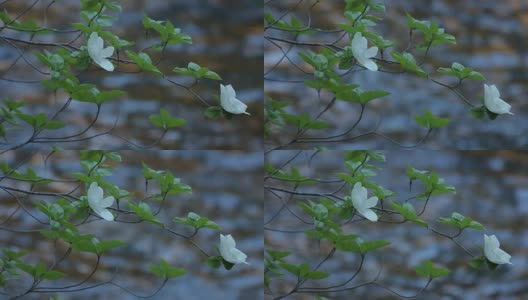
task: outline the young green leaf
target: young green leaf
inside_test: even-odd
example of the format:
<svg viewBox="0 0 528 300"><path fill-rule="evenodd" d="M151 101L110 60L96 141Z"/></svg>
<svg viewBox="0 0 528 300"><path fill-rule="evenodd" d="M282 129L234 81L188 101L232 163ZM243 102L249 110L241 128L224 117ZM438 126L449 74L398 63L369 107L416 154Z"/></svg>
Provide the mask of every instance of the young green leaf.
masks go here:
<svg viewBox="0 0 528 300"><path fill-rule="evenodd" d="M436 268L430 260L425 260L419 265L415 267L415 270L417 274L423 277L425 277L431 280L432 279L439 277L445 276L449 274L450 270L446 268Z"/></svg>
<svg viewBox="0 0 528 300"><path fill-rule="evenodd" d="M428 75L417 63L413 55L412 54L407 52L403 53L404 54L394 51L391 54L394 59L400 63L403 68L422 77L427 77Z"/></svg>
<svg viewBox="0 0 528 300"><path fill-rule="evenodd" d="M484 226L480 223L476 221L469 217L464 216L456 212L453 212L450 218L445 218L443 217L438 219L437 221L444 224L456 227L460 229L470 228L480 230L484 230Z"/></svg>
<svg viewBox="0 0 528 300"><path fill-rule="evenodd" d="M142 70L153 74L156 76L161 77L165 75L155 66L154 66L150 57L147 53L141 52L137 54L133 51L127 50L126 53L129 58Z"/></svg>
<svg viewBox="0 0 528 300"><path fill-rule="evenodd" d="M429 226L426 222L417 215L415 210L412 204L408 203L408 202L401 205L397 202L392 200L391 204L392 208L399 212L405 220L413 222L425 227Z"/></svg>

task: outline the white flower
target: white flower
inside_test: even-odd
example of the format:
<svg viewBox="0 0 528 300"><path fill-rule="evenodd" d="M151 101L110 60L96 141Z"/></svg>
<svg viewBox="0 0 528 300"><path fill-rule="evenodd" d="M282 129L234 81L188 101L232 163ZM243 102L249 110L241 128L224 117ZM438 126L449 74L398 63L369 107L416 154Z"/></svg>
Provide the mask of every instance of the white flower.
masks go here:
<svg viewBox="0 0 528 300"><path fill-rule="evenodd" d="M250 114L246 112L247 105L242 102L236 98L236 93L231 85L223 86L225 85L220 84L220 99L221 105L224 110L233 114Z"/></svg>
<svg viewBox="0 0 528 300"><path fill-rule="evenodd" d="M114 217L112 214L107 208L113 205L113 203L115 200L113 196L108 196L110 197L103 198L103 190L96 182L92 182L87 192L87 196L89 205L95 213L104 219L108 221L113 221Z"/></svg>
<svg viewBox="0 0 528 300"><path fill-rule="evenodd" d="M112 63L106 58L111 57L114 51L114 47L110 46L106 48L103 48L103 40L96 32L92 32L88 40L87 44L88 52L90 56L94 61L97 64L104 69L108 71L113 71L114 67Z"/></svg>
<svg viewBox="0 0 528 300"><path fill-rule="evenodd" d="M358 212L360 214L367 219L374 222L378 221L378 216L371 208L376 206L378 199L377 197L372 197L367 199L367 189L363 187L361 183L357 182L354 186L351 193L352 203L354 207Z"/></svg>
<svg viewBox="0 0 528 300"><path fill-rule="evenodd" d="M372 71L377 71L378 67L374 61L370 58L377 56L378 48L375 46L367 49L368 45L367 40L360 32L356 32L353 38L352 43L352 48L353 56L355 57L359 64Z"/></svg>
<svg viewBox="0 0 528 300"><path fill-rule="evenodd" d="M495 235L488 236L484 233L484 253L487 259L492 262L496 264L511 264L510 260L512 256L499 248L500 244L498 240Z"/></svg>
<svg viewBox="0 0 528 300"><path fill-rule="evenodd" d="M495 85L487 86L489 85L484 84L484 103L487 109L492 112L498 114L512 114L510 110L512 106L500 98L500 93Z"/></svg>
<svg viewBox="0 0 528 300"><path fill-rule="evenodd" d="M220 234L220 243L219 250L222 257L227 261L234 264L247 263L246 261L247 255L235 248L236 246L236 242L230 234L226 236Z"/></svg>

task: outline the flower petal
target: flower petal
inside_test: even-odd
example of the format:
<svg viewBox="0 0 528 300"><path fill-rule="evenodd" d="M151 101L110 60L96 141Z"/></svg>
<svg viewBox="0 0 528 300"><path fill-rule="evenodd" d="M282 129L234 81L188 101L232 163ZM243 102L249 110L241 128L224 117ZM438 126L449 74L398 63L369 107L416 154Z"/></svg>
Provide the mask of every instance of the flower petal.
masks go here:
<svg viewBox="0 0 528 300"><path fill-rule="evenodd" d="M98 35L96 32L92 32L87 42L87 46L90 56L92 56L92 54L97 54L100 48L98 45L99 45Z"/></svg>
<svg viewBox="0 0 528 300"><path fill-rule="evenodd" d="M494 113L499 114L514 114L510 112L512 106L500 98L500 93L495 85L487 86L489 85L484 84L484 104L488 110Z"/></svg>
<svg viewBox="0 0 528 300"><path fill-rule="evenodd" d="M87 47L89 55L95 63L104 69L108 71L114 71L114 66L110 61L104 58L110 57L113 53L115 49L111 46L103 49L104 43L103 39L95 32L92 32L89 38L87 43Z"/></svg>
<svg viewBox="0 0 528 300"><path fill-rule="evenodd" d="M100 51L100 55L102 58L106 58L112 56L114 52L114 47L110 46L105 48Z"/></svg>
<svg viewBox="0 0 528 300"><path fill-rule="evenodd" d="M98 61L95 61L99 66L106 70L111 72L114 71L114 66L109 60L105 59L102 59Z"/></svg>
<svg viewBox="0 0 528 300"><path fill-rule="evenodd" d="M100 217L108 221L112 221L114 220L114 216L113 215L109 210L105 209L98 212L97 213Z"/></svg>
<svg viewBox="0 0 528 300"><path fill-rule="evenodd" d="M225 259L228 261L236 264L238 263L242 263L249 264L246 262L247 256L247 255L243 253L243 252L235 248L231 249L231 250L229 259L231 260Z"/></svg>
<svg viewBox="0 0 528 300"><path fill-rule="evenodd" d="M378 67L376 63L372 60L368 59L365 59L358 62L366 68L372 71L377 71L378 69Z"/></svg>
<svg viewBox="0 0 528 300"><path fill-rule="evenodd" d="M87 197L89 202L94 202L94 203L99 201L99 199L103 197L103 189L99 187L97 182L92 182L89 187L88 191L87 192Z"/></svg>
<svg viewBox="0 0 528 300"><path fill-rule="evenodd" d="M230 83L229 85L225 86L225 91L228 98L236 98L236 93L234 89Z"/></svg>
<svg viewBox="0 0 528 300"><path fill-rule="evenodd" d="M220 243L219 250L221 255L225 260L234 264L247 263L246 261L247 255L241 251L235 248L236 246L235 241L231 235L223 236L225 235L220 234Z"/></svg>
<svg viewBox="0 0 528 300"><path fill-rule="evenodd" d="M223 86L225 85L220 84L220 99L221 105L224 110L233 114L250 114L246 112L247 105L242 102L236 98L236 93L234 89L231 85Z"/></svg>
<svg viewBox="0 0 528 300"><path fill-rule="evenodd" d="M112 196L109 196L105 198L100 200L99 205L102 207L106 208L112 206L115 200L116 199Z"/></svg>
<svg viewBox="0 0 528 300"><path fill-rule="evenodd" d="M492 85L490 86L489 87L489 92L492 98L500 98L500 93L497 87L495 86L497 85Z"/></svg>
<svg viewBox="0 0 528 300"><path fill-rule="evenodd" d="M499 98L494 98L493 100L485 102L486 107L491 111L497 114L513 114L509 111L511 110L511 105Z"/></svg>
<svg viewBox="0 0 528 300"><path fill-rule="evenodd" d="M503 250L499 248L498 248L493 251L493 258L494 260L489 259L491 261L498 264L513 264L509 261L511 260L511 255L510 255Z"/></svg>
<svg viewBox="0 0 528 300"><path fill-rule="evenodd" d="M358 211L359 213L367 219L373 222L377 222L378 218L377 214L372 210L370 209L364 209L366 210L362 210Z"/></svg>
<svg viewBox="0 0 528 300"><path fill-rule="evenodd" d="M367 190L361 186L361 183L357 182L354 186L351 193L352 203L355 209L359 210L364 208L364 199L367 197L365 196L367 195L363 196L363 192Z"/></svg>
<svg viewBox="0 0 528 300"><path fill-rule="evenodd" d="M510 260L512 256L499 248L500 244L498 240L495 235L490 236L484 235L484 254L488 260L496 264L507 264L505 263L511 264Z"/></svg>
<svg viewBox="0 0 528 300"><path fill-rule="evenodd" d="M378 198L376 197L371 197L366 200L365 200L364 204L366 208L371 208L377 205L378 201Z"/></svg>
<svg viewBox="0 0 528 300"><path fill-rule="evenodd" d="M236 243L231 234L225 236L221 234L220 235L220 245L221 249L223 247L227 249L236 247Z"/></svg>
<svg viewBox="0 0 528 300"><path fill-rule="evenodd" d="M377 55L378 51L378 47L374 46L375 47L372 47L368 49L364 52L364 57L367 58L375 57Z"/></svg>
<svg viewBox="0 0 528 300"><path fill-rule="evenodd" d="M363 37L361 33L360 32L356 32L354 36L351 44L353 53L356 58L359 56L363 56L363 52L366 50L367 46L367 39Z"/></svg>
<svg viewBox="0 0 528 300"><path fill-rule="evenodd" d="M352 192L352 196L353 200L355 198L357 201L362 203L367 197L367 192L366 188L364 188L360 182L357 182L354 186Z"/></svg>

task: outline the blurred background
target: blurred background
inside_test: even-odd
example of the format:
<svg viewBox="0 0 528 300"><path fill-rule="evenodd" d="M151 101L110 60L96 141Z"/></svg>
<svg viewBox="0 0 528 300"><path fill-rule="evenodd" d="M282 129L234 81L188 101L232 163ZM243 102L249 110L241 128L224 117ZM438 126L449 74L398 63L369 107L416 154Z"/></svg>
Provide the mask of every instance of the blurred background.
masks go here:
<svg viewBox="0 0 528 300"><path fill-rule="evenodd" d="M163 290L153 299L187 299L192 300L215 299L262 299L263 250L262 221L263 212L262 171L263 162L261 153L255 152L244 153L216 151L120 151L123 161L108 180L137 195L130 199L141 199L146 195L141 166L141 161L158 170L168 170L192 187L194 194L169 196L159 219L179 233L190 234L189 228L171 222L174 216L184 217L191 211L209 218L221 226L223 234L232 234L237 243L237 247L248 255L249 265L237 265L231 271L207 267L199 250L181 239L161 231L157 226L150 224L126 224L111 222L93 222L79 227L82 233L94 233L102 240L117 239L125 241L127 245L113 250L103 256L101 266L88 285L108 280L116 273L115 282L141 295L151 294L162 282L149 272L149 266L163 258L173 266L186 268L189 272L181 277L170 280ZM45 167L43 162L47 152L34 153L19 151L9 153L2 158L12 166L29 158L27 166L31 166L40 176L65 179L71 179L71 172L82 172L78 162L78 151L65 151L52 156ZM14 233L0 229L0 245L4 248L24 250L31 252L28 261L35 262L39 253L48 264L51 259L66 250L55 251L52 243L48 242L38 233ZM66 284L81 282L94 266L94 255L75 253L61 264L61 271L66 272ZM59 294L62 299L138 299L109 284L100 287L79 292ZM43 227L21 209L11 221L0 226L18 230L36 229ZM208 253L216 255L215 245L219 245L219 233L212 230L202 230L193 240ZM15 201L3 190L0 194L0 223L15 209ZM71 190L77 184L69 183L54 183L48 186L39 188L55 192ZM18 290L31 282L27 281L10 281L8 291ZM49 197L31 197L24 200L30 210L32 201L54 201ZM48 299L49 294L27 297L23 299ZM4 180L0 184L16 187L13 183ZM158 203L148 202L154 210ZM42 213L37 213L41 220L45 219ZM156 185L150 184L149 189Z"/></svg>
<svg viewBox="0 0 528 300"><path fill-rule="evenodd" d="M234 1L222 0L173 1L151 0L116 1L122 5L123 11L110 30L122 38L136 43L132 49L137 52L151 44L146 38L141 19L145 14L156 20L169 20L193 39L193 45L173 46L167 48L160 69L177 82L188 85L192 83L188 77L176 76L171 72L174 67L185 67L191 61L217 72L224 79L223 84L232 84L237 92L238 98L247 104L251 116L236 116L231 120L220 119L215 121L207 119L203 114L205 106L187 91L159 78L146 74L135 74L94 70L84 73L78 78L85 83L94 83L101 89L122 89L128 93L122 100L104 104L99 121L90 135L109 129L119 119L115 133L141 144L148 144L159 138L160 130L153 127L148 118L152 113L159 113L159 108L165 108L174 116L186 119L188 123L183 127L170 131L158 147L164 149L237 149L254 150L262 148L262 99L262 3L251 0ZM7 69L18 56L17 51L0 39L0 86L3 98L21 99L30 103L29 112L42 112L51 115L64 100L60 95L56 99L53 93L38 83L18 83L1 79L41 80L46 77L29 67L21 58L13 68ZM41 0L21 19L34 18L39 24L60 29L71 29L71 22L80 22L79 10L81 1L61 1ZM83 129L90 123L95 112L95 105L75 102L62 114L68 125L62 132L75 133ZM60 144L66 148L122 149L131 147L121 140L108 134L100 137L76 143ZM204 80L195 87L195 91L211 104L219 105L219 81ZM13 17L28 8L35 1L31 0L0 1L0 10L6 10ZM71 41L78 33L38 35L33 40L48 42ZM22 141L32 133L18 130L10 136L12 141ZM31 55L46 48L29 48L24 58L33 63L37 60ZM2 34L12 34L13 31L3 30ZM15 37L30 39L28 34ZM55 3L46 10L51 1ZM125 67L121 70L133 71ZM53 136L57 136L58 132L52 132ZM86 42L81 38L78 43ZM122 59L125 53L120 53Z"/></svg>
<svg viewBox="0 0 528 300"><path fill-rule="evenodd" d="M374 181L399 194L393 199L401 201L417 193L409 193L409 183L405 171L407 163L420 170L433 170L449 184L455 186L457 194L433 195L422 218L433 224L435 229L450 233L455 233L433 221L439 217L448 217L453 212L458 212L482 223L486 231L467 230L457 240L474 255L482 255L478 245L483 246L483 233L496 235L503 249L512 255L512 265L502 265L495 271L476 271L468 266L470 257L451 241L436 235L417 225L406 224L395 226L385 223L357 222L347 227L348 233L358 233L366 239L383 239L392 243L383 250L368 255L361 273L350 286L371 280L383 269L379 282L405 295L413 295L427 282L418 278L412 267L427 259L452 270L451 274L433 281L429 288L415 299L450 299L463 300L498 299L504 300L523 299L528 298L528 285L526 281L528 274L528 220L528 152L509 151L384 151L387 160L385 164L376 163L381 169ZM329 247L318 245L316 241L307 239L303 234L288 234L265 231L265 247L280 250L292 250L300 258L314 266L330 251ZM292 165L298 167L304 176L321 179L336 179L334 173L343 172L343 152L331 151L320 153L311 160L312 151L305 151L294 160ZM335 275L324 281L323 286L344 282L356 270L359 260L358 255L338 253L326 263L321 270L331 272ZM397 299L392 295L374 286L368 286L345 293L324 295L332 299ZM278 219L266 226L277 229L296 230L308 229L284 210ZM271 216L283 203L268 192L265 196L265 220L269 220ZM275 151L269 157L269 161L276 167L295 155L298 151ZM335 191L335 185L328 185L317 189L319 193ZM293 201L305 201L300 196L292 200L290 208L299 213ZM314 295L306 294L291 299L313 299ZM297 191L315 191L307 186L301 187ZM420 192L421 186L415 183L412 190ZM415 207L421 207L421 203L414 202ZM316 281L308 285L316 287Z"/></svg>
<svg viewBox="0 0 528 300"><path fill-rule="evenodd" d="M385 3L387 10L383 20L373 30L396 42L398 51L402 51L408 44L408 32L405 13L422 20L433 20L457 39L457 45L438 46L431 49L429 57L425 58L413 52L419 61L425 61L424 68L428 73L440 67L450 67L452 62L457 62L481 72L487 79L486 84L495 84L501 92L501 97L511 104L514 116L500 116L494 122L477 120L468 114L470 107L448 89L413 75L399 75L368 71L352 72L348 78L350 82L359 84L366 90L380 88L392 92L390 96L372 102L358 130L353 131L354 135L374 129L378 121L382 120L378 131L390 136L406 145L414 145L425 133L425 129L416 124L412 117L428 108L438 115L449 118L453 121L448 127L438 130L420 147L435 149L513 149L528 148L527 124L528 108L526 101L528 81L528 1L506 0L498 2L493 0L452 0L418 1L393 0L389 1L376 1ZM318 105L316 91L307 88L301 83L290 83L282 81L265 81L266 95L278 100L294 101L294 110L298 112L309 112L313 115L324 107L321 103L318 111L313 110ZM314 8L311 17L312 27L335 29L335 23L343 22L344 1L320 1ZM328 136L336 132L342 132L355 121L359 113L359 107L339 101L322 119L336 124L337 128L313 133L314 136ZM392 149L398 146L379 137L369 135L349 142L328 144L324 145L335 149ZM466 80L460 90L473 104L479 104L483 95L483 81ZM268 77L290 80L306 80L285 59L276 72L270 73ZM267 41L265 47L265 70L271 68L283 54L277 48ZM298 1L271 1L267 10L277 17L294 7ZM306 0L293 12L306 25L309 8L315 1ZM316 34L312 38L306 36L299 39L319 42L337 40L333 35ZM288 137L284 132L278 132L266 142L273 145L286 142ZM290 52L292 60L304 65L295 53L309 49L305 47L295 47ZM441 77L435 74L433 78L454 85L453 79ZM312 144L296 144L296 147L312 148ZM265 35L277 35L277 31L268 30Z"/></svg>

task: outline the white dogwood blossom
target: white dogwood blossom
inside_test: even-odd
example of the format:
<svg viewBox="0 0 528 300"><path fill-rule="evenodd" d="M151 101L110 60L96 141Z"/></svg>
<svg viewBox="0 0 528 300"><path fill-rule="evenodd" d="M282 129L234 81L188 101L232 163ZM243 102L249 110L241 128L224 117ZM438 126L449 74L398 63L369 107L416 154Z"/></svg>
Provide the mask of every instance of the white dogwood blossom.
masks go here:
<svg viewBox="0 0 528 300"><path fill-rule="evenodd" d="M500 244L498 240L495 235L487 236L489 235L484 234L484 253L487 259L492 262L496 264L511 264L510 260L511 256L500 248Z"/></svg>
<svg viewBox="0 0 528 300"><path fill-rule="evenodd" d="M112 56L114 51L114 47L110 46L104 49L103 40L96 32L92 32L89 38L87 43L88 53L95 63L104 69L108 71L113 71L114 67L112 63L107 58Z"/></svg>
<svg viewBox="0 0 528 300"><path fill-rule="evenodd" d="M367 198L367 189L363 187L361 183L357 182L354 186L351 193L352 203L354 207L358 212L362 216L371 221L375 222L379 219L377 215L371 208L376 206L378 199L377 197L373 197Z"/></svg>
<svg viewBox="0 0 528 300"><path fill-rule="evenodd" d="M489 85L484 84L484 104L488 110L494 113L499 114L512 114L510 110L512 106L500 98L500 93L495 85L487 86Z"/></svg>
<svg viewBox="0 0 528 300"><path fill-rule="evenodd" d="M103 189L98 186L97 182L92 182L89 187L87 194L88 201L89 205L94 212L102 218L108 221L113 221L114 217L111 212L106 208L112 206L115 200L113 196L109 196L104 199Z"/></svg>
<svg viewBox="0 0 528 300"><path fill-rule="evenodd" d="M370 58L377 56L378 48L375 46L368 48L368 43L366 38L362 36L361 32L356 32L353 38L352 43L352 48L353 56L355 57L359 64L372 71L377 71L378 67L374 61Z"/></svg>
<svg viewBox="0 0 528 300"><path fill-rule="evenodd" d="M236 98L236 93L234 89L231 85L223 86L225 85L220 84L220 100L222 108L226 111L233 114L250 114L246 112L247 105L242 102Z"/></svg>
<svg viewBox="0 0 528 300"><path fill-rule="evenodd" d="M247 256L246 254L236 248L236 242L230 234L226 236L220 234L220 243L219 250L222 257L227 261L234 264L239 264L243 263L247 264L246 260Z"/></svg>

